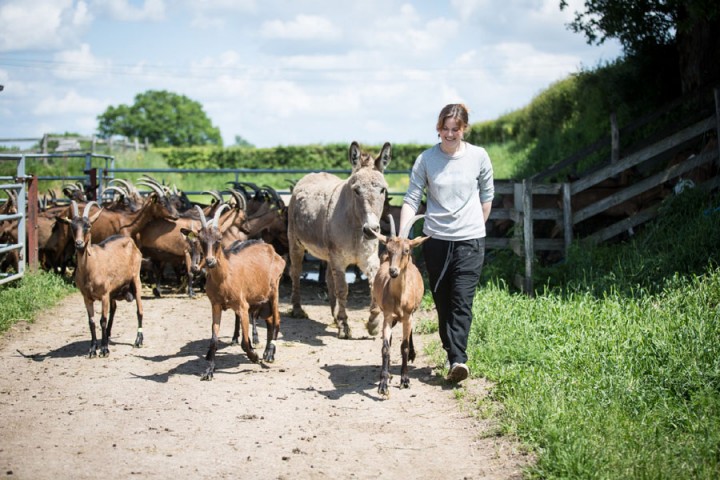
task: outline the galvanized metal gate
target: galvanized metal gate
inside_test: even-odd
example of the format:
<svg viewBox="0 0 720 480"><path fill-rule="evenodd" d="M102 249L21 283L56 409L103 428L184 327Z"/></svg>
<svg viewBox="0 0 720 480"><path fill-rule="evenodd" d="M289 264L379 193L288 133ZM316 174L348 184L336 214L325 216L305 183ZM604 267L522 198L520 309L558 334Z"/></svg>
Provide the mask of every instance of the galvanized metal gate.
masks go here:
<svg viewBox="0 0 720 480"><path fill-rule="evenodd" d="M21 278L26 270L25 245L26 238L27 220L26 198L27 192L25 170L25 157L21 155L0 155L0 162L16 162L16 176L0 176L0 189L10 198L8 192L12 192L17 200L16 213L10 213L0 214L0 225L4 222L11 222L18 219L17 240L13 240L9 234L0 238L0 254L16 251L18 252L18 267L16 272L12 273L0 272L0 284L2 284Z"/></svg>

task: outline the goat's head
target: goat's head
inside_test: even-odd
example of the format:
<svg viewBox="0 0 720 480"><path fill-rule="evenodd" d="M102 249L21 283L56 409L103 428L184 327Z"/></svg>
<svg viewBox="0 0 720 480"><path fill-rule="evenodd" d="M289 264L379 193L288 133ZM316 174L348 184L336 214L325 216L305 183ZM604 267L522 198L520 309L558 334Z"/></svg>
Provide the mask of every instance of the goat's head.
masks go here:
<svg viewBox="0 0 720 480"><path fill-rule="evenodd" d="M103 210L95 201L88 202L85 206L82 215L79 215L77 203L73 200L71 203L72 218L59 218L62 222L70 225L76 251L82 253L90 243L91 239L91 226L99 217ZM98 212L89 217L90 210L93 205L98 207Z"/></svg>
<svg viewBox="0 0 720 480"><path fill-rule="evenodd" d="M222 204L215 212L212 221L208 222L201 208L197 205L196 208L200 216L201 228L198 234L198 240L200 247L205 259L205 265L211 269L217 267L217 257L222 254L221 248L222 232L219 223L220 217L224 210L231 207L227 204Z"/></svg>
<svg viewBox="0 0 720 480"><path fill-rule="evenodd" d="M352 193L352 211L362 226L362 233L366 239L372 239L380 229L380 221L388 186L383 174L384 170L391 160L391 144L386 142L378 156L374 158L369 154L361 151L357 142L352 142L349 152L349 160L352 166L352 172L347 181L348 187Z"/></svg>
<svg viewBox="0 0 720 480"><path fill-rule="evenodd" d="M395 227L393 217L390 215L388 219L390 226L390 236L386 236L380 233L374 232L375 236L386 246L385 261L389 261L389 273L391 278L397 278L406 268L411 259L411 253L413 249L426 241L429 237L425 236L412 239L408 238L409 234L414 223L418 220L424 217L424 215L416 215L408 222L399 235L395 236Z"/></svg>
<svg viewBox="0 0 720 480"><path fill-rule="evenodd" d="M199 235L199 227L198 229L192 220L190 228L181 228L181 232L187 243L188 247L188 252L190 256L190 268L193 274L198 274L204 266L204 257L202 251L202 246Z"/></svg>
<svg viewBox="0 0 720 480"><path fill-rule="evenodd" d="M170 197L166 193L162 186L150 181L141 181L137 184L150 187L154 192L147 198L148 208L152 209L153 216L160 218L167 218L175 221L179 216L176 206Z"/></svg>

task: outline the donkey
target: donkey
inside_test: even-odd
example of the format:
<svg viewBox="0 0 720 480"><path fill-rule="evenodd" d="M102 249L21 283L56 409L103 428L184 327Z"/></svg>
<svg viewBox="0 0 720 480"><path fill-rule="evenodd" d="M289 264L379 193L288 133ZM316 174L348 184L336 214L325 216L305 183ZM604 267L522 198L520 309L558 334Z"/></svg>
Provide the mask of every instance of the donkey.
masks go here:
<svg viewBox="0 0 720 480"><path fill-rule="evenodd" d="M352 142L349 149L349 158L352 168L351 175L345 180L324 172L309 174L299 180L293 189L288 209L288 231L290 270L292 285L292 317L307 317L301 306L300 289L300 277L305 250L317 258L328 262L327 287L332 316L338 328L338 338L350 338L351 334L347 319L346 306L348 290L345 272L349 265L356 265L365 273L371 286L380 264L378 253L379 241L373 232L379 232L383 205L388 186L383 174L391 158L391 144L386 142L376 159L369 154L361 151L357 142ZM380 308L371 296L370 316L367 325L368 331L372 336L378 333Z"/></svg>

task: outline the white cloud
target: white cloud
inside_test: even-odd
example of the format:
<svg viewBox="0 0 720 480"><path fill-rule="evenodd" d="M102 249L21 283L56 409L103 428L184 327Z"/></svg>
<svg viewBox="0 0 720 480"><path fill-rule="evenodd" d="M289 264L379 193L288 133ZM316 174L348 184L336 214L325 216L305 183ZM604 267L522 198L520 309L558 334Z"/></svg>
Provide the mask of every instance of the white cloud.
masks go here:
<svg viewBox="0 0 720 480"><path fill-rule="evenodd" d="M111 62L107 60L102 60L95 57L92 53L88 44L83 43L77 50L68 50L57 53L54 58L59 65L53 72L58 78L67 79L79 79L96 77L105 73L111 66Z"/></svg>
<svg viewBox="0 0 720 480"><path fill-rule="evenodd" d="M165 19L165 5L164 0L144 0L141 6L135 6L136 1L131 3L131 0L96 0L97 6L106 10L113 19L121 21L141 22L146 21L159 21Z"/></svg>
<svg viewBox="0 0 720 480"><path fill-rule="evenodd" d="M321 16L300 14L290 21L273 20L265 22L261 25L260 33L264 38L277 39L283 39L306 40L314 39L325 40L335 40L341 37L341 30L326 18Z"/></svg>
<svg viewBox="0 0 720 480"><path fill-rule="evenodd" d="M49 49L56 48L64 44L69 39L80 33L77 29L89 25L92 19L85 3L81 1L76 4L71 0L6 0L0 6L0 51L17 51L31 49Z"/></svg>
<svg viewBox="0 0 720 480"><path fill-rule="evenodd" d="M74 90L70 90L62 97L48 96L39 101L33 110L33 115L52 116L68 114L90 114L99 115L107 107L108 103L94 98L83 97Z"/></svg>

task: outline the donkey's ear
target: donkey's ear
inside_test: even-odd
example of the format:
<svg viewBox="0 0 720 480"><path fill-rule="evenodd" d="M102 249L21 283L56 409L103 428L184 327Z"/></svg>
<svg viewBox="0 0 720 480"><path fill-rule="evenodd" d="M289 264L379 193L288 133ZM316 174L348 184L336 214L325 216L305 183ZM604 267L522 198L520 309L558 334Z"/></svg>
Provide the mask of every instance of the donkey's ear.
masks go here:
<svg viewBox="0 0 720 480"><path fill-rule="evenodd" d="M383 146L383 147L378 157L375 162L375 167L378 171L383 172L389 163L390 163L392 152L391 144L387 141Z"/></svg>
<svg viewBox="0 0 720 480"><path fill-rule="evenodd" d="M361 156L361 151L359 145L357 141L353 141L350 146L349 151L349 160L351 164L354 170L359 164Z"/></svg>

